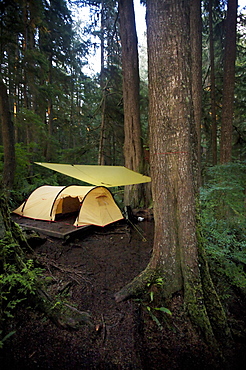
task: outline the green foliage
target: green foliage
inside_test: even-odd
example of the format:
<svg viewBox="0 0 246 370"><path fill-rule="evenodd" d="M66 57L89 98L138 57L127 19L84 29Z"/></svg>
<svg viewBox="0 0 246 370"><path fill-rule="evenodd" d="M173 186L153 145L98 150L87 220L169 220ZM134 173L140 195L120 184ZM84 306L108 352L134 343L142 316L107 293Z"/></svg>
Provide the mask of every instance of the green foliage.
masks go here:
<svg viewBox="0 0 246 370"><path fill-rule="evenodd" d="M37 143L32 143L29 145L25 145L22 143L18 143L15 145L16 157L16 169L15 174L14 187L12 191L11 208L16 206L29 196L32 191L38 187L46 184L53 185L59 185L57 177L57 174L50 171L45 171L40 167L34 164L32 164L32 160L40 161L40 157L36 151ZM1 157L3 157L3 147L0 146L0 172L2 164Z"/></svg>
<svg viewBox="0 0 246 370"><path fill-rule="evenodd" d="M30 259L25 262L16 250L20 247L14 243L9 242L10 239L8 233L6 232L5 238L0 240L0 266L1 270L0 279L0 315L1 327L3 327L4 321L7 319L13 319L15 310L31 295L34 295L38 286L37 282L40 278L42 276L43 270L34 266L34 262ZM4 347L4 342L13 335L15 334L15 331L11 331L5 335L4 331L0 331L0 348Z"/></svg>
<svg viewBox="0 0 246 370"><path fill-rule="evenodd" d="M229 164L214 166L208 170L208 180L206 186L201 189L201 197L203 213L208 218L214 218L217 220L228 219L237 221L236 222L245 220L246 212L244 201L245 201L246 168L246 163L229 163Z"/></svg>
<svg viewBox="0 0 246 370"><path fill-rule="evenodd" d="M0 340L0 349L3 348L4 342L9 338L16 333L16 331L12 331L10 332L6 335ZM2 335L2 331L0 331L0 339Z"/></svg>
<svg viewBox="0 0 246 370"><path fill-rule="evenodd" d="M209 259L210 267L213 277L221 293L226 297L232 286L236 287L244 294L246 294L246 219L245 200L246 168L245 164L239 163L231 163L226 165L216 166L210 169L208 173L209 180L206 186L201 191L201 203L203 231L206 243L207 254Z"/></svg>
<svg viewBox="0 0 246 370"><path fill-rule="evenodd" d="M235 159L245 159L245 143L246 139L245 132L246 118L245 114L246 110L245 95L246 86L245 69L246 48L245 47L245 29L246 22L245 11L238 12L237 39L237 56L235 66L235 87L234 92L233 121L232 154ZM212 147L211 136L212 125L211 86L212 78L210 43L209 12L209 1L203 2L202 17L202 24L203 28L202 33L202 51L203 59L202 63L203 81L202 124L201 130L202 144L203 149L202 160L205 166L212 163ZM214 92L215 98L215 102L217 133L217 139L218 145L220 140L221 116L223 88L223 65L225 49L225 25L226 13L225 2L217 1L212 3L212 26L214 49L214 70L215 88Z"/></svg>
<svg viewBox="0 0 246 370"><path fill-rule="evenodd" d="M15 145L16 155L16 167L15 176L14 189L22 189L24 193L28 193L30 184L30 160L31 154L28 147L25 145L21 143Z"/></svg>
<svg viewBox="0 0 246 370"><path fill-rule="evenodd" d="M156 324L161 331L163 328L162 320L166 321L165 320L165 316L168 315L172 316L172 312L167 308L163 306L159 307L159 303L163 300L159 297L160 295L160 291L164 283L164 279L161 277L157 278L156 278L154 282L151 282L147 284L148 290L147 299L137 299L134 301L140 302L143 307L150 316L151 318ZM158 315L158 312L163 314L159 319Z"/></svg>
<svg viewBox="0 0 246 370"><path fill-rule="evenodd" d="M42 276L43 270L39 268L34 267L33 260L29 260L25 263L21 262L22 268L17 267L18 265L15 260L18 256L15 252L16 244L11 244L7 243L5 239L0 239L0 259L2 263L2 272L0 275L0 300L2 304L2 313L3 317L13 317L13 311L19 304L25 300L27 296L31 294L35 294L36 289L37 285L37 280Z"/></svg>
<svg viewBox="0 0 246 370"><path fill-rule="evenodd" d="M29 109L23 108L17 113L16 118L16 128L18 128L23 131L26 130L31 130L33 136L39 137L43 132L43 136L44 134L45 128L43 124L43 122L40 116L35 113L31 110Z"/></svg>

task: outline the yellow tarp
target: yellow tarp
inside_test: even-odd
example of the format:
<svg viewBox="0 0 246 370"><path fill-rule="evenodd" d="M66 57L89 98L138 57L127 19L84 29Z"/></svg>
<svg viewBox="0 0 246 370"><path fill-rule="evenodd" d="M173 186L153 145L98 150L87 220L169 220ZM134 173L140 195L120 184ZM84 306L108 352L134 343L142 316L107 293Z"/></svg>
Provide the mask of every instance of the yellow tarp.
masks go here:
<svg viewBox="0 0 246 370"><path fill-rule="evenodd" d="M66 164L46 163L42 163L34 162L37 164L66 175L93 185L110 187L128 185L150 182L151 178L149 177L128 169L122 166L108 166L86 165L74 165Z"/></svg>

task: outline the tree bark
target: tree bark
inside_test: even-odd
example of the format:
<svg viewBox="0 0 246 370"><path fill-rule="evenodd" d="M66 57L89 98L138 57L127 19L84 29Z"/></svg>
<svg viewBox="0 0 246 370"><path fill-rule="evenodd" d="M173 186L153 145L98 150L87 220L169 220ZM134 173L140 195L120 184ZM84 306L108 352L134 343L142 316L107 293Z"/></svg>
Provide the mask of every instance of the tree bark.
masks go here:
<svg viewBox="0 0 246 370"><path fill-rule="evenodd" d="M119 10L120 32L122 48L122 62L123 84L124 119L124 127L125 137L124 146L125 166L130 169L141 173L143 158L143 152L141 140L140 112L139 97L139 65L137 43L137 39L133 1L134 0L119 0ZM141 185L125 186L125 205L138 206L140 201L142 188Z"/></svg>
<svg viewBox="0 0 246 370"><path fill-rule="evenodd" d="M53 94L52 87L47 100L47 111L46 118L48 130L48 136L46 152L46 160L49 161L52 159L53 153ZM48 83L51 87L52 86L53 80L52 81L53 68L52 63L53 57L52 52L49 57L49 66Z"/></svg>
<svg viewBox="0 0 246 370"><path fill-rule="evenodd" d="M191 63L192 83L192 96L194 111L194 116L197 134L198 148L197 147L198 169L198 185L201 186L201 129L202 107L202 31L201 8L201 0L192 0L190 3L190 28L191 50Z"/></svg>
<svg viewBox="0 0 246 370"><path fill-rule="evenodd" d="M14 125L11 116L8 99L7 88L1 78L0 80L0 118L2 129L2 136L4 151L4 162L3 175L2 182L5 189L11 189L13 185L14 181L15 165L15 148L14 129Z"/></svg>
<svg viewBox="0 0 246 370"><path fill-rule="evenodd" d="M98 165L105 165L105 152L104 154L105 149L106 133L105 134L106 128L106 98L107 96L104 90L102 90L102 94L103 94L102 98L101 109L101 117L100 136L99 142L98 157Z"/></svg>
<svg viewBox="0 0 246 370"><path fill-rule="evenodd" d="M101 43L100 41L101 48L100 65L101 63L100 80L100 86L102 94L101 113L101 119L100 134L98 154L98 165L105 165L105 153L106 131L106 102L107 96L106 92L107 86L107 82L105 76L105 46L104 48L105 40L105 34L104 36L105 28L105 4L104 0L102 0L101 9L101 28L100 33Z"/></svg>
<svg viewBox="0 0 246 370"><path fill-rule="evenodd" d="M223 332L225 337L228 333L226 319L215 291L205 261L203 265L205 278L203 280L199 265L201 256L205 257L197 219L198 215L196 201L198 186L196 177L197 171L194 166L197 162L195 152L197 153L196 129L194 121L192 103L191 70L191 63L189 29L189 1L169 0L147 0L147 25L149 72L149 116L150 138L150 155L153 201L154 205L155 232L152 257L146 269L128 285L115 295L118 302L132 295L138 294L146 288L147 283L153 283L157 277L162 277L164 284L162 288L164 297L171 297L176 291L184 291L184 300L188 313L194 324L200 328L207 342L216 347L216 342L211 322L208 316L214 314L210 304L206 306L204 292L213 292L214 304L221 309L220 317L225 319L220 322L220 333Z"/></svg>
<svg viewBox="0 0 246 370"><path fill-rule="evenodd" d="M195 180L192 167L193 159L192 138L195 134L195 129L192 108L191 81L191 58L189 46L189 21L187 3L183 6L179 1L149 2L148 33L149 77L149 111L151 168L152 188L154 204L155 232L154 251L152 261L154 266L160 265L160 267L165 273L167 284L165 295L169 295L183 288L183 280L186 276L185 272L188 266L198 276L198 257L196 245L195 226ZM188 256L187 264L183 263ZM163 22L167 22L164 27Z"/></svg>
<svg viewBox="0 0 246 370"><path fill-rule="evenodd" d="M220 155L220 163L222 164L227 163L231 161L232 149L232 136L233 118L234 96L235 74L236 46L236 36L237 14L238 0L228 0L227 7L226 32L225 45L224 68L223 87L222 110L221 132Z"/></svg>
<svg viewBox="0 0 246 370"><path fill-rule="evenodd" d="M210 61L210 84L211 84L210 88L211 106L211 115L212 123L211 127L212 155L212 164L215 165L217 164L217 130L216 109L216 105L215 84L215 71L214 50L214 43L213 22L213 7L212 0L209 0L209 39Z"/></svg>

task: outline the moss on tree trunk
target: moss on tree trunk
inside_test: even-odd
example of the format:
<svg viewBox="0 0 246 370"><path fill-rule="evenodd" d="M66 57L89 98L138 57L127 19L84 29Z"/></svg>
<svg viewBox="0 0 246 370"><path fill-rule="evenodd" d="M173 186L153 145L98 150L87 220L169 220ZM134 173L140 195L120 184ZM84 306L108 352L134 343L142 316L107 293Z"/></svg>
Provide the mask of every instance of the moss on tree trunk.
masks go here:
<svg viewBox="0 0 246 370"><path fill-rule="evenodd" d="M218 341L225 344L231 339L231 333L228 324L226 315L218 295L215 288L210 274L206 253L204 246L204 241L202 235L202 228L200 219L198 217L197 222L197 238L198 242L199 262L203 292L204 296L204 300L206 308L214 334ZM197 213L199 215L199 209Z"/></svg>

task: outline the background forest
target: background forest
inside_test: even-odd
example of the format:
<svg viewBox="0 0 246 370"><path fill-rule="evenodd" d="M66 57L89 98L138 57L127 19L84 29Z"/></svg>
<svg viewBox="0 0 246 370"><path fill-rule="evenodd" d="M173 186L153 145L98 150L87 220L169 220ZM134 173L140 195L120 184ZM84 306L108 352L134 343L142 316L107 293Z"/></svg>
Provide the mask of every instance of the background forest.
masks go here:
<svg viewBox="0 0 246 370"><path fill-rule="evenodd" d="M4 163L8 160L13 178L9 200L12 208L18 205L37 187L43 185L67 185L72 183L70 178L39 167L33 162L48 162L80 164L125 165L127 161L125 150L126 144L123 101L124 91L122 60L123 56L117 0L1 0L0 5L0 57L1 63L0 94L3 102L6 94L5 106L1 105L0 160L1 179L4 183ZM220 289L220 297L225 306L232 289L236 289L245 300L246 294L246 240L245 235L246 129L246 11L242 8L238 11L235 43L228 46L227 13L227 2L222 0L202 0L202 18L201 41L202 45L201 112L199 132L199 150L201 214L204 238L210 266L215 283ZM142 164L145 174L149 174L148 100L147 54L144 42L138 48L140 64L140 85L139 105L141 129L139 138L142 148ZM10 111L13 143L14 150L6 151L6 131L4 127L4 110ZM234 68L229 72L225 68L227 58L233 55L235 49ZM120 187L115 192L118 203L123 206L123 191ZM139 208L147 205L151 210L152 204L150 200L138 204ZM14 164L11 169L11 156L15 154ZM232 134L227 136L228 127ZM90 67L96 63L96 70Z"/></svg>
<svg viewBox="0 0 246 370"><path fill-rule="evenodd" d="M68 177L40 168L32 162L47 162L89 164L124 165L128 161L124 157L124 124L122 70L122 54L118 16L118 2L113 0L106 1L74 1L56 0L46 1L14 0L1 2L0 36L1 82L7 87L15 147L15 159L14 182L12 188L12 202L18 204L38 186L45 184L56 185L66 185L72 182ZM202 111L200 133L200 145L202 196L207 214L209 210L220 218L237 217L241 222L244 215L244 180L246 152L246 102L245 98L246 84L245 66L246 60L246 20L242 2L237 18L236 49L235 70L226 85L224 64L226 56L226 2L214 0L202 1ZM148 98L147 57L145 43L143 39L139 48L140 70L140 111L142 158L146 174L148 174L149 149L148 132ZM231 135L229 139L221 135L221 128L225 125L223 115L227 117L231 116ZM0 135L1 174L3 169L4 149L4 128L2 128ZM233 100L229 101L225 93L229 89L225 86L232 86ZM230 153L229 158L225 158L219 153L224 141L225 153ZM233 45L230 45L229 54L233 54Z"/></svg>
<svg viewBox="0 0 246 370"><path fill-rule="evenodd" d="M98 164L103 153L103 163L111 165L124 165L123 145L124 141L123 94L122 89L121 49L116 1L71 1L53 0L48 2L44 1L1 1L1 77L7 86L14 127L17 166L14 187L26 193L42 183L42 171L31 164L35 161L87 164ZM219 161L221 119L222 115L223 73L223 64L225 48L225 26L226 8L224 2L215 1L205 2L202 9L203 81L202 89L201 152L203 180L206 179L207 169ZM243 11L238 15L237 38L237 53L235 75L235 88L232 147L232 160L243 163L245 155L245 19ZM141 70L140 104L142 135L142 141L147 160L148 143L147 114L148 90L147 71ZM95 64L95 55L96 50L100 71L94 74L88 72L91 63ZM57 177L45 171L46 181L56 183ZM88 21L81 23L77 16L84 13L88 14ZM140 47L140 60L147 57ZM2 156L3 160L3 147L1 147ZM143 70L145 65L140 63Z"/></svg>

